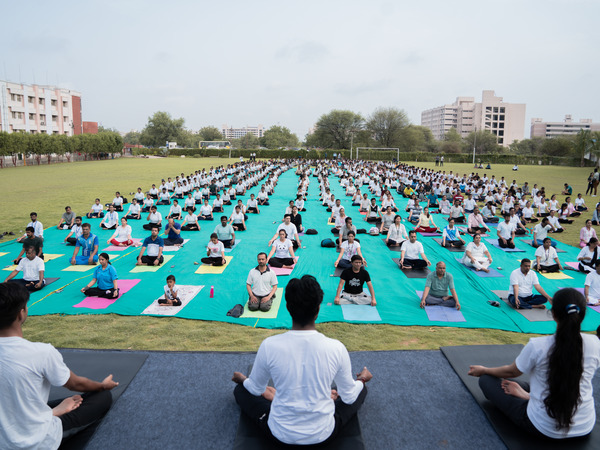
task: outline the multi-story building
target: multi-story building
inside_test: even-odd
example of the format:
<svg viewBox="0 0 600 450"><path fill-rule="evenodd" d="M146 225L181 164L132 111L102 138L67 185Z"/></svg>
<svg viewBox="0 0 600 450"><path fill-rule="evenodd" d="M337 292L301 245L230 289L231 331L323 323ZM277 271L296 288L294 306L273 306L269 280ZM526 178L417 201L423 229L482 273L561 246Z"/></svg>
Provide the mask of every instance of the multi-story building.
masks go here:
<svg viewBox="0 0 600 450"><path fill-rule="evenodd" d="M484 89L481 102L475 102L473 97L458 97L454 103L445 105L422 112L421 125L430 128L435 138L441 140L451 128L455 128L460 135L464 137L473 131L487 130L496 135L498 144L508 146L514 141L523 139L525 122L525 104L505 103L502 97L497 97L494 91Z"/></svg>
<svg viewBox="0 0 600 450"><path fill-rule="evenodd" d="M238 139L244 136L249 133L254 135L259 138L264 136L264 125L253 126L249 126L238 128L228 127L225 123L222 127L221 131L223 135L224 139L229 140L234 139Z"/></svg>
<svg viewBox="0 0 600 450"><path fill-rule="evenodd" d="M0 80L0 131L11 132L39 133L73 135L82 134L81 93L74 91L53 86L31 85L19 84Z"/></svg>
<svg viewBox="0 0 600 450"><path fill-rule="evenodd" d="M565 115L564 121L560 122L544 122L542 118L531 118L531 138L536 137L549 138L562 135L576 135L581 130L600 131L600 123L593 123L591 119L582 119L578 122L574 122L571 115Z"/></svg>

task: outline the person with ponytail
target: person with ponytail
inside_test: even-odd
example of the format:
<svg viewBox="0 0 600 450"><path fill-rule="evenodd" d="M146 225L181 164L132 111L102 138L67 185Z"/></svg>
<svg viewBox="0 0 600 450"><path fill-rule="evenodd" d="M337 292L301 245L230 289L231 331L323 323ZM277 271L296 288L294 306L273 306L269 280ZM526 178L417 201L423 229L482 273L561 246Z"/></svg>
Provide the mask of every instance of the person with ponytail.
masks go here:
<svg viewBox="0 0 600 450"><path fill-rule="evenodd" d="M87 296L101 297L110 299L119 297L118 276L116 271L109 261L110 257L107 253L100 253L98 260L99 264L94 271L91 281L86 286L81 289L81 292ZM92 286L97 283L97 287Z"/></svg>
<svg viewBox="0 0 600 450"><path fill-rule="evenodd" d="M551 313L558 326L554 335L532 338L511 365L492 368L476 365L470 366L469 375L479 377L479 385L487 399L499 408L516 425L526 432L555 439L561 439L585 436L591 433L596 421L592 382L594 375L600 364L600 340L594 334L581 334L581 324L586 314L586 302L584 296L575 289L565 288L556 292L553 298ZM524 374L531 374L530 384L510 379Z"/></svg>

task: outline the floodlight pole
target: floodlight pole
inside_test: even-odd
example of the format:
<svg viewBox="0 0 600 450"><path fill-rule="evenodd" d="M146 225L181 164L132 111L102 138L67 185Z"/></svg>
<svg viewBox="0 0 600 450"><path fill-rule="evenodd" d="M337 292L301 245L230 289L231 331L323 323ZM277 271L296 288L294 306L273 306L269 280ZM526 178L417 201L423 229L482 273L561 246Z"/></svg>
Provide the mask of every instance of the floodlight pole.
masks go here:
<svg viewBox="0 0 600 450"><path fill-rule="evenodd" d="M475 162L476 148L476 126L475 129L474 136L473 153L473 166L475 166Z"/></svg>

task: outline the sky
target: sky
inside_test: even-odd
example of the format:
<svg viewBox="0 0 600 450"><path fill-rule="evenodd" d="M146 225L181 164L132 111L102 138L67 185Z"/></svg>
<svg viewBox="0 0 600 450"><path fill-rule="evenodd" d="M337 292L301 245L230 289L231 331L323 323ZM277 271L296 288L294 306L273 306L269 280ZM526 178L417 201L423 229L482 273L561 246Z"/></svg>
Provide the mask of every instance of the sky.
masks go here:
<svg viewBox="0 0 600 450"><path fill-rule="evenodd" d="M526 138L532 116L559 122L567 114L600 122L600 59L597 54L600 44L600 2L593 0L420 1L290 0L220 1L88 0L52 2L35 0L4 3L2 9L0 79L28 84L50 84L79 91L82 95L83 118L120 131L141 130L155 111L167 111L173 118L183 117L187 128L197 130L205 126L285 125L302 139L320 116L334 109L348 109L368 117L378 106L404 109L412 123L419 125L422 110L454 102L457 96L470 96L481 102L482 90L493 90L507 102L526 104Z"/></svg>

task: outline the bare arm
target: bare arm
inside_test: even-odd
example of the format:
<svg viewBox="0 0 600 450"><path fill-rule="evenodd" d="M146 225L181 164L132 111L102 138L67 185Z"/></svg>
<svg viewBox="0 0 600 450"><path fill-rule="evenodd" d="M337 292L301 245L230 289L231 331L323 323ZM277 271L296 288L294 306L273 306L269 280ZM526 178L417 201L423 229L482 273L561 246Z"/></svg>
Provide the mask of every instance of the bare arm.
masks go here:
<svg viewBox="0 0 600 450"><path fill-rule="evenodd" d="M511 363L513 364L503 366L490 368L485 366L475 365L470 366L468 374L472 376L479 377L483 375L489 375L504 379L509 378L514 378L518 377L523 374L518 369L515 362Z"/></svg>
<svg viewBox="0 0 600 450"><path fill-rule="evenodd" d="M108 376L101 382L94 381L89 379L85 377L79 376L71 371L69 381L63 386L72 391L79 392L90 392L97 391L110 390L117 386L118 386L118 382L113 381L112 374Z"/></svg>

